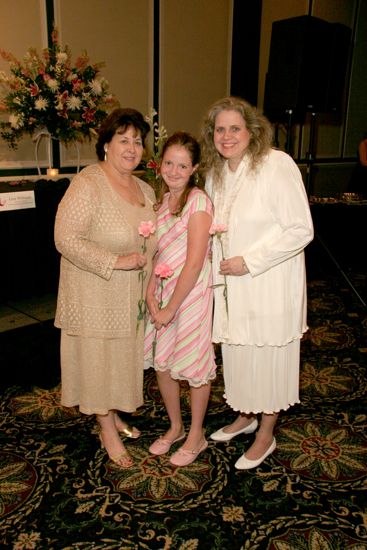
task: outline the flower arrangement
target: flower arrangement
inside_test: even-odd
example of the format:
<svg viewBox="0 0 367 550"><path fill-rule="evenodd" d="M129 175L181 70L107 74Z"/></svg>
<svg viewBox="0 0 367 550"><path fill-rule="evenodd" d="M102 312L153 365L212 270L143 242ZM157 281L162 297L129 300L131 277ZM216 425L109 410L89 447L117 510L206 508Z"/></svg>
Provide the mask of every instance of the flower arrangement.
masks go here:
<svg viewBox="0 0 367 550"><path fill-rule="evenodd" d="M150 125L153 132L152 157L145 163L146 178L155 192L156 196L158 192L160 183L160 158L163 146L168 136L166 128L163 125L159 126L158 119L158 113L152 108L150 112L145 118L145 119Z"/></svg>
<svg viewBox="0 0 367 550"><path fill-rule="evenodd" d="M161 310L163 303L163 293L164 281L172 276L174 272L168 264L162 263L157 265L154 271L155 275L160 278L160 300L158 306ZM155 359L157 340L157 328L155 330L154 338L152 344L152 349L153 365Z"/></svg>
<svg viewBox="0 0 367 550"><path fill-rule="evenodd" d="M141 286L141 294L140 298L138 302L138 307L137 324L136 331L138 331L141 320L142 322L145 318L146 312L146 301L144 297L144 283L147 273L145 270L140 270L138 275ZM141 249L143 255L146 251L146 241L149 237L155 233L156 228L155 224L151 221L143 221L139 224L138 231L139 235L143 236L143 243Z"/></svg>
<svg viewBox="0 0 367 550"><path fill-rule="evenodd" d="M217 224L213 223L210 228L209 231L210 234L217 237L219 241L221 249L222 259L223 260L225 259L223 247L222 234L228 231L228 227L224 224ZM223 295L225 300L226 312L228 317L228 295L226 275L224 275L224 284L220 283L220 284L213 285L213 288L216 288L220 286L224 286L223 291Z"/></svg>
<svg viewBox="0 0 367 550"><path fill-rule="evenodd" d="M1 57L10 63L10 75L0 71L0 83L6 94L0 99L0 111L9 112L8 122L0 121L0 134L11 148L16 148L18 142L25 133L31 136L45 128L50 135L64 143L89 140L96 135L96 131L107 114L105 110L117 105L117 101L108 91L109 86L107 80L99 72L104 63L90 64L88 54L84 52L72 63L69 47L61 47L58 40L58 31L54 29L52 35L52 45L39 55L34 47L29 49L21 62L8 52L0 50Z"/></svg>

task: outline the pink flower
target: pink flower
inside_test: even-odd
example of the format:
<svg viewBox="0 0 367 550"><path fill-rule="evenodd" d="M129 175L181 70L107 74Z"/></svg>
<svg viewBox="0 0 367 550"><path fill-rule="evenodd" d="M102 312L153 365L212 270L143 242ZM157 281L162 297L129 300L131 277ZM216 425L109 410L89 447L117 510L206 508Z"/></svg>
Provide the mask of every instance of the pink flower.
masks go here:
<svg viewBox="0 0 367 550"><path fill-rule="evenodd" d="M144 239L142 247L142 253L144 254L146 251L146 241L150 236L154 234L156 230L156 226L153 222L149 220L150 221L143 221L139 224L138 229L139 235L141 235Z"/></svg>
<svg viewBox="0 0 367 550"><path fill-rule="evenodd" d="M155 224L151 221L142 221L139 226L138 229L139 235L143 236L144 238L148 238L150 235L154 234L156 229Z"/></svg>
<svg viewBox="0 0 367 550"><path fill-rule="evenodd" d="M172 276L174 272L167 264L161 263L163 264L158 264L155 269L155 275L156 275L162 279L166 279Z"/></svg>
<svg viewBox="0 0 367 550"><path fill-rule="evenodd" d="M138 332L140 321L145 320L146 310L146 302L144 296L144 283L147 273L145 270L140 270L138 275L141 286L141 295L138 301L137 329ZM149 220L140 222L138 229L139 234L144 238L143 243L141 249L143 255L147 249L146 245L146 241L150 236L154 234L156 230L156 226L153 222Z"/></svg>
<svg viewBox="0 0 367 550"><path fill-rule="evenodd" d="M217 224L213 223L210 228L209 230L209 234L211 235L220 234L228 231L228 229L227 225L223 224Z"/></svg>

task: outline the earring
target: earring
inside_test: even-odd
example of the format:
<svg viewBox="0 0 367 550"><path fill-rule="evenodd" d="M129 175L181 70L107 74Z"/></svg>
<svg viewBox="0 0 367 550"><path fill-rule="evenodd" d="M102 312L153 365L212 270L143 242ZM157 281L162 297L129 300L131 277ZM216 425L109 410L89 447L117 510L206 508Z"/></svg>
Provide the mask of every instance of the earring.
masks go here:
<svg viewBox="0 0 367 550"><path fill-rule="evenodd" d="M105 148L104 151L105 155L104 153L104 161L108 160L107 159L107 148Z"/></svg>

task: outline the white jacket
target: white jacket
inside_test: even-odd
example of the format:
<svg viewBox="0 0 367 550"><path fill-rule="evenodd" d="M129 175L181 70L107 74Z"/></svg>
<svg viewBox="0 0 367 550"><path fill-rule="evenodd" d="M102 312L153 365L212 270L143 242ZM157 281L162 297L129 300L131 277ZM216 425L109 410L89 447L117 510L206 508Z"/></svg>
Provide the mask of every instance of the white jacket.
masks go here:
<svg viewBox="0 0 367 550"><path fill-rule="evenodd" d="M249 174L244 171L240 188L234 200L227 220L228 226L226 257L243 256L250 273L243 276L227 276L229 316L227 324L222 287L215 288L215 307L213 333L213 341L244 345L283 345L302 336L307 329L306 312L306 281L304 248L313 239L313 226L308 201L300 171L291 157L282 151L272 150L258 170ZM219 275L220 250L218 246L213 246L213 270L214 284L223 283L223 277ZM216 218L219 196L213 192L210 176L207 182L207 190L214 203L216 224L227 222Z"/></svg>

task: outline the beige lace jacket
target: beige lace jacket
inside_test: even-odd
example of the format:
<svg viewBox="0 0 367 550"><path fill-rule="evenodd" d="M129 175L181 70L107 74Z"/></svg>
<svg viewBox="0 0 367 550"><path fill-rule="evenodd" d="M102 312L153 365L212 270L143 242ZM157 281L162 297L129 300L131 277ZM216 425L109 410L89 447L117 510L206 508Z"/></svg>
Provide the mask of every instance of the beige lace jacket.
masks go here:
<svg viewBox="0 0 367 550"><path fill-rule="evenodd" d="M144 208L135 207L120 198L110 185L105 174L99 165L95 164L84 169L73 179L58 208L55 224L55 245L61 255L59 287L55 325L72 335L105 338L127 337L135 335L136 330L137 306L141 291L141 287L137 271L113 270L118 255L141 251L142 238L138 233L138 226L141 221L155 220L155 214L153 210L154 194L150 186L141 180L136 179L144 194L146 204ZM147 274L145 282L150 278L151 260L157 242L154 235L147 240Z"/></svg>

